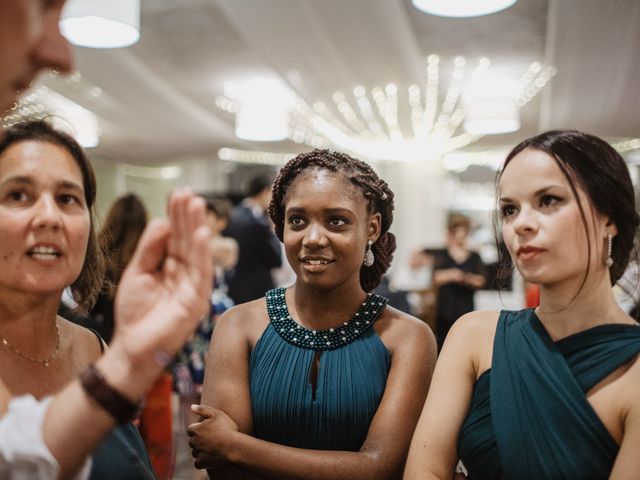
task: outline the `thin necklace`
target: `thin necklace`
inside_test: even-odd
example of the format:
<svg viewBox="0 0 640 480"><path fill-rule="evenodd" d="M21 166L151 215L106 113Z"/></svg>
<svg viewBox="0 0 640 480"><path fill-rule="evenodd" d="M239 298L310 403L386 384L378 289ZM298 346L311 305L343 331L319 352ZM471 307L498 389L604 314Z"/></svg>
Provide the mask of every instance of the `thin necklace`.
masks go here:
<svg viewBox="0 0 640 480"><path fill-rule="evenodd" d="M60 350L61 338L58 326L56 322L57 342L56 347L54 351L48 357L44 359L40 359L32 357L21 352L11 345L8 342L4 336L0 336L0 341L1 339L3 345L19 356L24 358L30 361L40 363L44 365L44 367L49 367L51 361L56 357Z"/></svg>

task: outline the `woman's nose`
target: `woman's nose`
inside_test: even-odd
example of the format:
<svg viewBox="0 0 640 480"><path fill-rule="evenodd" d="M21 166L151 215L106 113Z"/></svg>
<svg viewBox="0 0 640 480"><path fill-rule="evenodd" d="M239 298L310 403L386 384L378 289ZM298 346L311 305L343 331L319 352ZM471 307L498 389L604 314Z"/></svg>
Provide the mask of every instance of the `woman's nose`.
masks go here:
<svg viewBox="0 0 640 480"><path fill-rule="evenodd" d="M35 210L33 222L35 227L40 228L48 227L56 229L60 227L62 222L61 217L61 213L55 199L48 195L42 195L34 205L34 210Z"/></svg>
<svg viewBox="0 0 640 480"><path fill-rule="evenodd" d="M537 230L537 221L535 212L530 208L526 206L522 206L518 214L513 223L514 231L519 234L523 234Z"/></svg>
<svg viewBox="0 0 640 480"><path fill-rule="evenodd" d="M324 245L326 242L326 236L324 230L320 225L316 224L311 224L307 229L303 241L303 245L308 246Z"/></svg>

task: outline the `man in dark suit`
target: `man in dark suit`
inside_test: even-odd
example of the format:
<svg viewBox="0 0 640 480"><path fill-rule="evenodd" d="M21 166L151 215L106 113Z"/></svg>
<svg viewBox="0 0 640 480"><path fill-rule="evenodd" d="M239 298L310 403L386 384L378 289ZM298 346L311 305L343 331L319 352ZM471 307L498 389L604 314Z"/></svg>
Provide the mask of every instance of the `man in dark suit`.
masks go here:
<svg viewBox="0 0 640 480"><path fill-rule="evenodd" d="M246 192L247 196L240 205L234 209L228 227L224 234L235 239L238 243L239 249L238 261L234 272L229 281L229 295L236 304L247 302L264 296L267 291L275 287L272 276L272 269L280 267L282 262L280 242L275 235L266 213L271 197L271 190L272 180L263 174L249 179L246 186Z"/></svg>

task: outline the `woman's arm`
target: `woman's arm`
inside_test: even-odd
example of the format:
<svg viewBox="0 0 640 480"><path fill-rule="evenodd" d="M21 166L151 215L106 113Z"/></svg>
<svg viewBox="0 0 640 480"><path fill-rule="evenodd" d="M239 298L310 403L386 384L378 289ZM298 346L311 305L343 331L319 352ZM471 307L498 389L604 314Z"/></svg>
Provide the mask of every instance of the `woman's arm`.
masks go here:
<svg viewBox="0 0 640 480"><path fill-rule="evenodd" d="M640 445L640 408L634 408L628 413L624 423L625 429L623 438L613 469L609 478L613 480L630 480L637 479L640 468L640 458L638 455L638 445Z"/></svg>
<svg viewBox="0 0 640 480"><path fill-rule="evenodd" d="M404 475L404 479L452 479L458 459L457 454L457 444L459 432L470 405L474 385L480 368L488 368L490 365L479 366L481 354L490 359L490 354L485 349L487 341L491 342L493 336L486 327L496 315L490 312L473 312L462 317L454 324L447 337L437 363L431 388L412 440Z"/></svg>
<svg viewBox="0 0 640 480"><path fill-rule="evenodd" d="M451 267L453 268L442 269L438 269L434 270L433 275L433 282L435 286L440 286L445 285L451 283L460 283L464 282L464 278L465 272L460 269Z"/></svg>
<svg viewBox="0 0 640 480"><path fill-rule="evenodd" d="M202 397L202 404L216 407L225 411L230 418L233 428L250 435L253 430L249 383L249 360L251 349L251 333L255 330L254 335L260 335L267 325L265 301L257 301L249 304L234 307L226 312L217 320L207 357ZM208 468L210 476L217 479L245 479L258 478L250 472L242 471L232 465L225 459L219 456L206 455L200 450L195 464L196 468ZM264 318L262 322L259 321L261 314Z"/></svg>
<svg viewBox="0 0 640 480"><path fill-rule="evenodd" d="M617 394L618 398L624 396L624 401L627 406L626 411L622 413L623 421L623 435L618 454L609 478L613 480L629 480L637 478L640 470L640 456L638 456L638 445L640 445L640 406L638 403L638 390L637 386L640 385L640 361L636 360L626 374L630 376L630 380L628 384L630 388L626 388Z"/></svg>
<svg viewBox="0 0 640 480"><path fill-rule="evenodd" d="M426 325L414 319L397 318L390 322L389 332L383 336L392 353L391 366L383 398L371 424L365 442L359 452L309 450L284 446L251 437L243 416L237 422L233 412L237 415L240 403L248 403L239 410L249 410L248 386L236 389L236 397L227 401L232 402L230 413L217 401L212 404L222 411L207 408L198 411L209 417L189 427L192 446L199 452L230 461L235 465L270 478L288 479L370 479L399 478L413 431L428 389L435 361L436 349L434 337ZM214 342L213 349L218 344L227 344L226 340L219 337ZM217 400L223 397L219 392L207 398ZM213 379L214 383L221 384L230 382ZM218 375L228 376L225 370ZM234 422L238 424L238 429L234 429Z"/></svg>
<svg viewBox="0 0 640 480"><path fill-rule="evenodd" d="M477 289L483 288L486 282L486 279L484 275L471 272L464 272L463 279L463 283L467 285L472 288Z"/></svg>

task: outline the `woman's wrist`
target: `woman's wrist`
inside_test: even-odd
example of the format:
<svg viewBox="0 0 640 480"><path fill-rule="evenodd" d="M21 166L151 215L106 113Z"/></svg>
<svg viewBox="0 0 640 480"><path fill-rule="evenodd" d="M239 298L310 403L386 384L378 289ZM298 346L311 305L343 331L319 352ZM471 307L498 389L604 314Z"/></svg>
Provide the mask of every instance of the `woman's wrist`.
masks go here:
<svg viewBox="0 0 640 480"><path fill-rule="evenodd" d="M122 350L121 346L114 342L104 355L96 362L96 366L104 376L109 385L131 401L136 403L140 401L151 387L163 369L153 361L147 362L148 366L139 362L134 364L127 354Z"/></svg>
<svg viewBox="0 0 640 480"><path fill-rule="evenodd" d="M223 458L232 464L238 466L244 466L246 461L245 456L246 450L243 446L250 436L238 431L232 431L226 437L225 441L223 441L220 447Z"/></svg>

